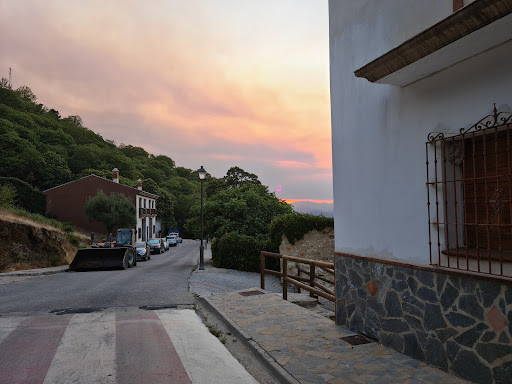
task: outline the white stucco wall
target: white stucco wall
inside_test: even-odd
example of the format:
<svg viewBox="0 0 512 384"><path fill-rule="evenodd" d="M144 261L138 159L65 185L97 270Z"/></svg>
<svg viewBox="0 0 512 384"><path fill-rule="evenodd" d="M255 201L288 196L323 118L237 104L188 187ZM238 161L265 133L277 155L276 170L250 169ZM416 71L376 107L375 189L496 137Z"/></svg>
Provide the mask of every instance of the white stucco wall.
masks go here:
<svg viewBox="0 0 512 384"><path fill-rule="evenodd" d="M405 0L368 1L330 0L329 5L330 33L330 63L335 225L335 251L398 261L420 265L429 265L425 143L428 133L433 131L454 132L460 128L470 126L492 111L494 102L501 111L512 110L512 40L404 87L381 84L373 84L364 79L355 77L354 71L452 13L452 0L413 1Z"/></svg>

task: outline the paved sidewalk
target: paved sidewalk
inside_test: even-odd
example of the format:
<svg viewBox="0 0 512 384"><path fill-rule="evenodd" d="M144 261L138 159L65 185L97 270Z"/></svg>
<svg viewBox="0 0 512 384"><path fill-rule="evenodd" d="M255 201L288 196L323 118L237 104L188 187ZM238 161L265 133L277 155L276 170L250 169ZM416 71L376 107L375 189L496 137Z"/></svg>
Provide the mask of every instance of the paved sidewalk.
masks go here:
<svg viewBox="0 0 512 384"><path fill-rule="evenodd" d="M327 383L331 384L344 383L451 383L468 383L463 380L374 342L354 346L340 338L357 334L335 325L333 321L310 310L283 300L281 295L259 289L259 273L245 273L214 268L211 262L211 252L205 253L205 271L194 271L191 278L190 289L200 296L200 301L225 320L234 334L249 346L265 364L283 383ZM275 276L266 276L266 288L270 279ZM270 285L272 291L276 292L275 282ZM258 292L259 294L248 294L245 292Z"/></svg>
<svg viewBox="0 0 512 384"><path fill-rule="evenodd" d="M274 362L284 369L283 380L298 383L399 383L465 383L467 382L374 342L353 346L340 338L357 334L335 325L332 321L307 309L286 301L277 295L255 288L241 292L257 292L261 294L243 296L238 292L212 296L202 299L217 310L247 341L262 349L270 364Z"/></svg>

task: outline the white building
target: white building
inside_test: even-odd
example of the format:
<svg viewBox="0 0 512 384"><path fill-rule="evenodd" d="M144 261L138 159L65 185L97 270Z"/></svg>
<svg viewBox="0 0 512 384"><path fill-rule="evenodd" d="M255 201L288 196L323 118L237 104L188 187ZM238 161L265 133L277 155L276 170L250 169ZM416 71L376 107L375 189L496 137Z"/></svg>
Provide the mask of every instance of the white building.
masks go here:
<svg viewBox="0 0 512 384"><path fill-rule="evenodd" d="M375 338L407 354L472 380L487 382L493 378L497 382L511 373L510 355L488 357L487 348L510 348L512 337L512 270L508 262L512 260L511 191L512 149L512 0L478 0L464 4L459 0L410 1L329 0L331 101L335 218L335 244L337 276L337 322Z"/></svg>

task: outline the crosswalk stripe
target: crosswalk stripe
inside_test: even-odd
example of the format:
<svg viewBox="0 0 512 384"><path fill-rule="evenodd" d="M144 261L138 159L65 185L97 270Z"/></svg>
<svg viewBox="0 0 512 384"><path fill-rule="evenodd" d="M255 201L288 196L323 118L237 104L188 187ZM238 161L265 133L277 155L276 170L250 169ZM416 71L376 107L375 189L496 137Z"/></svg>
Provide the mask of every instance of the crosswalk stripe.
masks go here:
<svg viewBox="0 0 512 384"><path fill-rule="evenodd" d="M69 323L46 376L44 384L78 383L85 384L99 383L116 384L115 367L115 316L114 312L97 313L75 314Z"/></svg>
<svg viewBox="0 0 512 384"><path fill-rule="evenodd" d="M0 347L0 373L1 371L0 383L5 384L38 384L42 383L55 354L58 346L71 318L71 315L55 316L37 316L26 319L1 342Z"/></svg>
<svg viewBox="0 0 512 384"><path fill-rule="evenodd" d="M155 312L142 310L134 311L126 311L118 310L116 314L116 352L117 382L125 384L138 384L143 383L162 384L166 383L181 384L188 384L192 383L170 339L159 318Z"/></svg>
<svg viewBox="0 0 512 384"><path fill-rule="evenodd" d="M193 383L252 384L258 383L245 369L225 348L218 339L207 330L194 310L159 310L156 311L178 354Z"/></svg>
<svg viewBox="0 0 512 384"><path fill-rule="evenodd" d="M0 343L23 321L27 318L24 317L8 317L4 318L0 318Z"/></svg>

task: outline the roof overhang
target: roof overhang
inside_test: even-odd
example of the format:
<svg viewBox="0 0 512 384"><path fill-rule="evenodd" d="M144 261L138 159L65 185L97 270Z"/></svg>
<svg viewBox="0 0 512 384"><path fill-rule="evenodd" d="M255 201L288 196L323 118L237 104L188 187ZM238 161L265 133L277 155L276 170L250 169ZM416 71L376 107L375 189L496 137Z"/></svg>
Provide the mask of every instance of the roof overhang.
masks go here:
<svg viewBox="0 0 512 384"><path fill-rule="evenodd" d="M477 0L453 14L355 71L356 77L362 77L373 83L388 84L404 86L450 66L493 47L512 39L512 0Z"/></svg>

